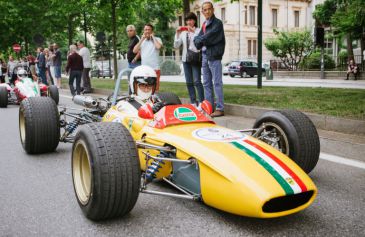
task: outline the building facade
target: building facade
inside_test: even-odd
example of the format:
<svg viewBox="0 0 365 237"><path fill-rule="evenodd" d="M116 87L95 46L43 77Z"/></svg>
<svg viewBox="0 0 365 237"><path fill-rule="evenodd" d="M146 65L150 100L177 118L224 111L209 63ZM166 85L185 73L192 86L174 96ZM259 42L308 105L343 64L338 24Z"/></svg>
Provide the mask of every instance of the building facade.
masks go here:
<svg viewBox="0 0 365 237"><path fill-rule="evenodd" d="M255 60L257 56L257 0L240 0L231 3L231 0L223 0L219 2L214 2L215 14L217 18L221 19L224 25L226 40L226 49L222 62L228 62L237 59L250 59ZM314 23L312 19L312 14L315 5L312 0L263 0L263 42L269 38L274 37L273 29L282 30L290 30L307 28L312 30ZM205 19L201 11L202 3L206 0L196 0L191 3L190 10L198 15L198 25L201 26ZM263 60L267 61L273 58L272 54L263 46ZM175 26L184 25L183 16L179 13L178 19L174 24ZM317 0L317 4L323 2L323 0Z"/></svg>

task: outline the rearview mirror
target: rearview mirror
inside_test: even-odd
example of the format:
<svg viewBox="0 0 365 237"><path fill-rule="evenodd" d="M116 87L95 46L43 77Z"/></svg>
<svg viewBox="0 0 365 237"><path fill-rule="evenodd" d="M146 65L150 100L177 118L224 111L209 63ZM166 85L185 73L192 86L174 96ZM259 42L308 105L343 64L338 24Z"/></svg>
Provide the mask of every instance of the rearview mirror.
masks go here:
<svg viewBox="0 0 365 237"><path fill-rule="evenodd" d="M147 119L153 119L154 115L152 108L150 104L146 104L142 106L141 106L138 111L138 115L140 118Z"/></svg>

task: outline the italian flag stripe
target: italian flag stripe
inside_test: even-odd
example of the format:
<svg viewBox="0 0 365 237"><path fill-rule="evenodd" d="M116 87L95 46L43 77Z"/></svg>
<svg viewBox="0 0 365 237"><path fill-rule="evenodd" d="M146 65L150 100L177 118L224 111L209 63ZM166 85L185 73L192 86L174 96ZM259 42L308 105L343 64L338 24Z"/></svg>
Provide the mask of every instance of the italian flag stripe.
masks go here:
<svg viewBox="0 0 365 237"><path fill-rule="evenodd" d="M233 145L242 150L246 153L252 158L258 162L261 166L267 170L280 185L283 189L285 191L286 195L289 195L294 194L294 190L292 188L284 178L279 174L277 170L276 170L264 159L248 148L240 142L235 141L230 143L234 144Z"/></svg>
<svg viewBox="0 0 365 237"><path fill-rule="evenodd" d="M256 148L262 152L274 161L286 171L294 180L299 186L300 187L302 192L308 191L307 190L307 188L304 183L288 166L283 162L267 150L261 146L249 140L244 140L244 142L245 142Z"/></svg>

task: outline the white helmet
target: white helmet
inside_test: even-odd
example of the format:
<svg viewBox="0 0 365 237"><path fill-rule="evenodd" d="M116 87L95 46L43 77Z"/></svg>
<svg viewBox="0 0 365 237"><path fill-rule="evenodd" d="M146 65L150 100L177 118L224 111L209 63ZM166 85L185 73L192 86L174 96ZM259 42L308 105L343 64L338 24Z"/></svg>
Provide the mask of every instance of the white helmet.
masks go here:
<svg viewBox="0 0 365 237"><path fill-rule="evenodd" d="M155 71L151 67L142 65L137 67L131 72L130 79L130 85L131 93L139 97L140 99L145 100L149 99L154 92L155 92L156 86L157 76ZM143 84L152 85L153 87L151 91L149 92L145 92L141 90L138 86L138 84Z"/></svg>
<svg viewBox="0 0 365 237"><path fill-rule="evenodd" d="M17 71L17 74L18 78L23 79L28 77L27 71L25 69L21 68L20 67Z"/></svg>

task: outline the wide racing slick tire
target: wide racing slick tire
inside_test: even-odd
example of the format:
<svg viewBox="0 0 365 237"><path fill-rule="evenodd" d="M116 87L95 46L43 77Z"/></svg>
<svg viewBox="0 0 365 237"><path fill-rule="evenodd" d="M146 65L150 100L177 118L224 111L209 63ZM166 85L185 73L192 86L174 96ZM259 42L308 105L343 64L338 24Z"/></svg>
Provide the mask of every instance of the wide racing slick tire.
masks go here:
<svg viewBox="0 0 365 237"><path fill-rule="evenodd" d="M48 88L47 93L48 97L52 98L55 102L57 106L59 102L59 91L57 87L58 86L52 85L51 84Z"/></svg>
<svg viewBox="0 0 365 237"><path fill-rule="evenodd" d="M129 131L120 123L92 123L82 126L75 139L72 150L72 175L75 194L78 202L85 216L90 219L96 221L114 218L121 217L129 213L135 205L139 194L141 175L139 160L135 143Z"/></svg>
<svg viewBox="0 0 365 237"><path fill-rule="evenodd" d="M6 108L8 104L8 92L6 87L2 86L0 86L0 108Z"/></svg>
<svg viewBox="0 0 365 237"><path fill-rule="evenodd" d="M30 154L37 154L51 152L57 148L60 136L60 126L58 109L53 99L46 97L31 97L21 101L19 112L19 132L22 145L25 151Z"/></svg>
<svg viewBox="0 0 365 237"><path fill-rule="evenodd" d="M254 125L254 128L260 128L264 123L266 127L257 134L253 135L263 141L276 148L288 156L294 161L307 173L311 172L317 164L319 158L320 148L319 136L315 127L311 120L306 115L299 111L293 110L280 110L274 111L266 112L257 119Z"/></svg>
<svg viewBox="0 0 365 237"><path fill-rule="evenodd" d="M182 104L181 100L179 98L175 93L169 92L157 92L155 95L155 96L158 100L165 103L165 105L175 105Z"/></svg>

